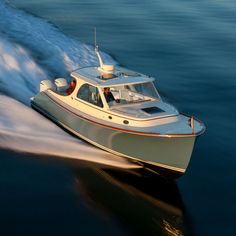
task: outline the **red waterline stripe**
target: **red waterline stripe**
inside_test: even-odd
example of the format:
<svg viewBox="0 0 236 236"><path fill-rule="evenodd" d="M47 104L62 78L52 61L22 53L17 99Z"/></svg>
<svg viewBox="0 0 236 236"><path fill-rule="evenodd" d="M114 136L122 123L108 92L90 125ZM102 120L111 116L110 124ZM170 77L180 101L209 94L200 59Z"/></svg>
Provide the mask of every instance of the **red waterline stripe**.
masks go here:
<svg viewBox="0 0 236 236"><path fill-rule="evenodd" d="M103 124L89 119L83 116L77 114L67 108L61 104L57 103L54 99L44 92L43 93L51 100L55 103L55 104L60 106L71 113L72 113L77 116L84 120L85 120L91 123L97 124L97 125L105 127L111 129L121 131L132 134L136 134L148 136L165 137L194 137L198 135L200 135L202 130L200 132L193 134L166 134L162 135L157 133L151 133L136 131L132 131L124 129L114 127Z"/></svg>

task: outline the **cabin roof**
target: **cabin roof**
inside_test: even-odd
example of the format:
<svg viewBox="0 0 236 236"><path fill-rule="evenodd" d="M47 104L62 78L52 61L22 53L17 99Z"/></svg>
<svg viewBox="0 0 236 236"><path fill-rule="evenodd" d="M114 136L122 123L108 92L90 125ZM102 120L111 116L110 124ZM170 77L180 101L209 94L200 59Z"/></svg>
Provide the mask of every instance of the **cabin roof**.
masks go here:
<svg viewBox="0 0 236 236"><path fill-rule="evenodd" d="M154 81L154 78L150 77L147 76L142 74L119 66L115 66L115 68L112 74L107 74L99 70L99 67L87 67L78 69L72 72L71 75L72 77L77 78L83 79L85 81L99 87L104 87L117 86L122 85L143 83L150 82Z"/></svg>

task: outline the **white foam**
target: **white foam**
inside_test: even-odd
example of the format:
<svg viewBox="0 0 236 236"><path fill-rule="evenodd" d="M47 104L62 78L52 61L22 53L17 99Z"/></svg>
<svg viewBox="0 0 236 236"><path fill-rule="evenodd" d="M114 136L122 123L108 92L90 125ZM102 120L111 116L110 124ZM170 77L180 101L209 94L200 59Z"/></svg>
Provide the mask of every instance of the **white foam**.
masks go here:
<svg viewBox="0 0 236 236"><path fill-rule="evenodd" d="M89 45L87 45L65 35L57 28L44 19L33 16L22 11L9 6L10 5L4 3L4 1L0 0L0 30L6 34L12 39L21 44L24 45L37 55L39 63L45 66L54 72L59 73L62 77L66 71L70 71L82 66L98 65L98 60L93 47ZM110 56L102 53L104 60L110 64L114 62Z"/></svg>
<svg viewBox="0 0 236 236"><path fill-rule="evenodd" d="M5 94L0 96L0 147L17 150L18 151L72 158L89 162L99 163L105 165L127 168L138 168L138 165L130 163L122 158L103 151L69 135L51 122L27 106L31 96L38 92L40 80L48 79L54 76L65 76L69 74L69 71L81 66L85 66L99 63L92 47L81 43L66 36L56 28L45 20L36 17L11 7L0 0L0 93ZM106 60L110 62L113 61L108 55L103 54Z"/></svg>
<svg viewBox="0 0 236 236"><path fill-rule="evenodd" d="M4 95L0 95L0 109L2 111L0 118L0 147L17 150L23 152L34 153L48 155L53 155L65 158L71 158L83 161L97 163L110 166L124 168L140 168L140 166L130 162L121 157L116 156L95 147L69 135L54 124L30 108L15 100Z"/></svg>
<svg viewBox="0 0 236 236"><path fill-rule="evenodd" d="M21 46L17 44L12 42L8 39L2 36L0 39L0 92L1 92L15 98L20 101L28 105L30 97L34 95L38 91L38 87L41 80L47 78L47 72L38 65L35 62L28 52Z"/></svg>
<svg viewBox="0 0 236 236"><path fill-rule="evenodd" d="M57 28L44 19L36 17L14 8L5 3L5 1L0 0L0 73L0 91L12 96L25 103L28 103L29 97L36 93L39 89L39 81L46 78L49 79L53 79L56 77L67 77L72 70L82 67L92 65L98 65L98 60L93 47L80 42L65 35ZM110 64L114 63L114 60L108 55L102 53L104 60Z"/></svg>

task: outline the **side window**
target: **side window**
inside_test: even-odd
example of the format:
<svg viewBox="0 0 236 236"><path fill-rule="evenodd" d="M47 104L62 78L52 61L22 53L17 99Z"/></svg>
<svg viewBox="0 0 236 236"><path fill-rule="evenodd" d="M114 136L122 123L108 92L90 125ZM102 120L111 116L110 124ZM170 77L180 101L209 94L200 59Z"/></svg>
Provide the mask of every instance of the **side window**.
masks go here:
<svg viewBox="0 0 236 236"><path fill-rule="evenodd" d="M77 94L77 97L83 100L88 101L89 99L89 85L87 84L85 84L81 86Z"/></svg>
<svg viewBox="0 0 236 236"><path fill-rule="evenodd" d="M102 107L104 107L103 106L98 89L97 88L93 86L88 84L85 84L81 86L78 92L77 97L85 101L97 106Z"/></svg>

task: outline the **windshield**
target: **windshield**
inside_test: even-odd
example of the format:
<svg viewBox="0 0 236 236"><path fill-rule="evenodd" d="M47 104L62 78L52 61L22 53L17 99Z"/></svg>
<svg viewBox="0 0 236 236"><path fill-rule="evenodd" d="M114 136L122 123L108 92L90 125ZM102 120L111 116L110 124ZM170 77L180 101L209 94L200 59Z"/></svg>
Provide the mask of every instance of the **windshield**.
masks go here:
<svg viewBox="0 0 236 236"><path fill-rule="evenodd" d="M121 86L107 87L103 88L103 93L107 102L109 106L120 105L125 104L138 103L157 100L160 98L152 82L148 82L148 83L137 84L125 85Z"/></svg>

